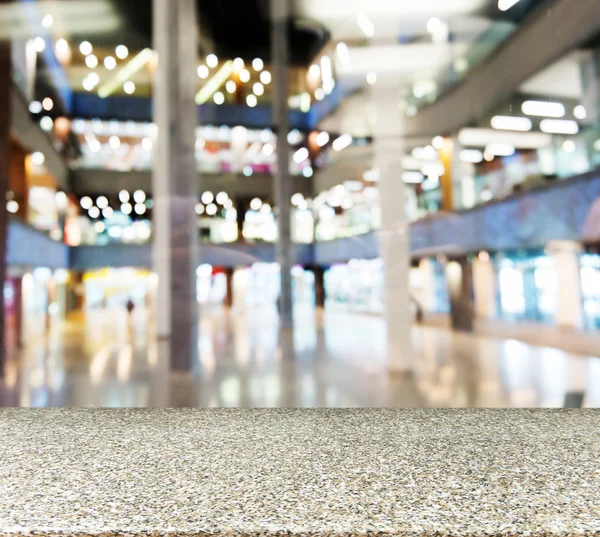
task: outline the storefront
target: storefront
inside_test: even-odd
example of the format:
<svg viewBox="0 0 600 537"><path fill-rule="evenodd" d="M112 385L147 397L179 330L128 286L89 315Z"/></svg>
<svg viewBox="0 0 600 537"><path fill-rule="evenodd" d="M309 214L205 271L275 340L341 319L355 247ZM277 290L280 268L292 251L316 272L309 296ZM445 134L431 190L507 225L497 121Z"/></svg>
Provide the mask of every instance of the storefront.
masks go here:
<svg viewBox="0 0 600 537"><path fill-rule="evenodd" d="M590 254L581 255L581 281L585 327L589 329L600 329L600 254Z"/></svg>
<svg viewBox="0 0 600 537"><path fill-rule="evenodd" d="M526 254L513 257L506 256L499 259L497 265L498 275L499 311L500 317L509 320L528 320L549 323L555 321L558 299L558 280L553 259L545 255Z"/></svg>

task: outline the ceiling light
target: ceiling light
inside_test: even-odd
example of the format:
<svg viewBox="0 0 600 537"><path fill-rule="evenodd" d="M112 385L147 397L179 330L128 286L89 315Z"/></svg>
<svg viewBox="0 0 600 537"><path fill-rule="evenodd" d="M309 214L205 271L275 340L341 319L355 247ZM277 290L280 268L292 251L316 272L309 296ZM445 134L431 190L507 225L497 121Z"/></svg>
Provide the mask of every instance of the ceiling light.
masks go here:
<svg viewBox="0 0 600 537"><path fill-rule="evenodd" d="M258 82L257 82L253 84L253 91L255 95L260 96L264 94L264 87L262 83Z"/></svg>
<svg viewBox="0 0 600 537"><path fill-rule="evenodd" d="M47 29L51 27L54 23L54 17L50 14L46 14L42 19L42 26Z"/></svg>
<svg viewBox="0 0 600 537"><path fill-rule="evenodd" d="M229 59L210 80L208 80L195 97L196 104L200 105L205 103L221 86L231 75L233 67L233 62Z"/></svg>
<svg viewBox="0 0 600 537"><path fill-rule="evenodd" d="M308 178L312 177L313 173L313 168L309 165L310 166L305 166L302 171L303 176L307 178Z"/></svg>
<svg viewBox="0 0 600 537"><path fill-rule="evenodd" d="M97 206L101 209L108 207L108 200L105 196L101 196L97 198L96 202Z"/></svg>
<svg viewBox="0 0 600 537"><path fill-rule="evenodd" d="M295 206L298 206L303 200L304 202L304 197L301 193L297 193L291 196L291 204Z"/></svg>
<svg viewBox="0 0 600 537"><path fill-rule="evenodd" d="M264 64L263 60L259 58L255 58L252 63L252 66L254 70L258 72L263 70Z"/></svg>
<svg viewBox="0 0 600 537"><path fill-rule="evenodd" d="M260 74L260 80L264 85L268 85L271 81L272 79L271 75L269 71L262 71Z"/></svg>
<svg viewBox="0 0 600 537"><path fill-rule="evenodd" d="M42 103L43 109L47 111L51 111L53 109L54 105L53 100L50 98L48 97L44 99Z"/></svg>
<svg viewBox="0 0 600 537"><path fill-rule="evenodd" d="M37 151L31 154L31 160L34 165L38 166L42 166L45 162L45 158L44 154L38 151Z"/></svg>
<svg viewBox="0 0 600 537"><path fill-rule="evenodd" d="M125 59L129 56L129 52L128 48L124 45L120 45L116 47L115 52L116 56L120 59L124 60Z"/></svg>
<svg viewBox="0 0 600 537"><path fill-rule="evenodd" d="M445 170L443 164L440 162L430 162L422 165L420 170L423 175L428 176L440 176L444 175Z"/></svg>
<svg viewBox="0 0 600 537"><path fill-rule="evenodd" d="M87 91L91 91L93 90L95 86L92 81L92 80L87 77L83 80L82 85L82 87Z"/></svg>
<svg viewBox="0 0 600 537"><path fill-rule="evenodd" d="M202 65L198 66L197 71L198 77L202 79L206 79L209 75L209 70L207 66L205 65Z"/></svg>
<svg viewBox="0 0 600 537"><path fill-rule="evenodd" d="M233 63L233 67L234 71L238 73L244 69L244 64L245 66L243 59L238 57L234 59Z"/></svg>
<svg viewBox="0 0 600 537"><path fill-rule="evenodd" d="M406 183L414 184L418 184L422 182L423 180L423 176L421 172L415 171L404 171L402 174L402 180Z"/></svg>
<svg viewBox="0 0 600 537"><path fill-rule="evenodd" d="M519 149L537 149L550 146L552 143L552 137L548 134L537 132L518 132L500 131L492 129L472 128L464 128L459 131L458 137L460 144L466 147L484 147L489 144L494 143L507 143Z"/></svg>
<svg viewBox="0 0 600 537"><path fill-rule="evenodd" d="M123 86L123 89L126 94L131 95L135 92L136 87L133 81L126 81Z"/></svg>
<svg viewBox="0 0 600 537"><path fill-rule="evenodd" d="M153 55L152 51L149 47L143 50L127 63L127 65L120 70L116 74L110 81L98 89L98 94L101 98L105 98L111 95L116 90L123 85L126 81L130 80L133 75L143 68Z"/></svg>
<svg viewBox="0 0 600 537"><path fill-rule="evenodd" d="M324 99L325 95L325 93L323 89L321 88L317 88L314 93L315 98L317 101L321 101Z"/></svg>
<svg viewBox="0 0 600 537"><path fill-rule="evenodd" d="M82 41L84 42L80 43L79 49L82 54L86 56L92 53L93 49L92 44L88 41Z"/></svg>
<svg viewBox="0 0 600 537"><path fill-rule="evenodd" d="M443 137L438 135L433 138L431 144L433 148L437 150L441 150L444 146L444 139Z"/></svg>
<svg viewBox="0 0 600 537"><path fill-rule="evenodd" d="M326 131L322 131L316 136L315 141L318 147L322 147L326 145L329 141L330 137L328 133Z"/></svg>
<svg viewBox="0 0 600 537"><path fill-rule="evenodd" d="M257 211L260 210L260 209L262 205L262 201L259 198L255 198L251 200L250 205L251 210Z"/></svg>
<svg viewBox="0 0 600 537"><path fill-rule="evenodd" d="M302 163L304 161L309 158L309 152L307 148L305 147L301 147L294 153L293 158L294 162L298 164Z"/></svg>
<svg viewBox="0 0 600 537"><path fill-rule="evenodd" d="M250 72L246 69L242 69L239 73L239 77L242 82L247 83L250 79ZM235 66L234 69L235 71Z"/></svg>
<svg viewBox="0 0 600 537"><path fill-rule="evenodd" d="M373 37L375 31L374 26L370 20L367 16L363 14L359 14L357 17L357 23L367 38Z"/></svg>
<svg viewBox="0 0 600 537"><path fill-rule="evenodd" d="M336 47L336 52L340 62L343 71L349 72L352 71L352 66L350 57L347 45L343 42L339 42Z"/></svg>
<svg viewBox="0 0 600 537"><path fill-rule="evenodd" d="M438 158L437 151L430 145L423 147L417 147L413 149L411 153L414 158L420 160L434 160Z"/></svg>
<svg viewBox="0 0 600 537"><path fill-rule="evenodd" d="M43 37L36 37L33 42L34 50L35 48L36 52L40 53L44 51L46 47L46 43Z"/></svg>
<svg viewBox="0 0 600 537"><path fill-rule="evenodd" d="M340 151L352 144L352 136L349 134L343 134L335 140L333 141L332 146L333 150L336 151Z"/></svg>
<svg viewBox="0 0 600 537"><path fill-rule="evenodd" d="M214 54L209 54L206 58L206 62L209 67L211 68L215 68L218 64L218 59L216 55Z"/></svg>
<svg viewBox="0 0 600 537"><path fill-rule="evenodd" d="M114 135L109 138L109 144L110 148L114 150L118 150L121 144L120 138L118 136Z"/></svg>
<svg viewBox="0 0 600 537"><path fill-rule="evenodd" d="M504 116L498 115L491 118L491 125L494 129L503 130L526 131L530 131L532 127L532 123L530 119L525 117Z"/></svg>
<svg viewBox="0 0 600 537"><path fill-rule="evenodd" d="M377 76L375 72L368 72L366 76L366 80L369 85L371 85L375 84L377 80Z"/></svg>
<svg viewBox="0 0 600 537"><path fill-rule="evenodd" d="M213 96L213 100L217 105L221 105L225 102L225 98L222 92L215 92Z"/></svg>
<svg viewBox="0 0 600 537"><path fill-rule="evenodd" d="M105 231L106 227L104 223L100 221L99 221L95 223L95 226L94 226L97 233L102 233Z"/></svg>
<svg viewBox="0 0 600 537"><path fill-rule="evenodd" d="M274 151L274 148L272 144L271 143L267 143L263 146L262 150L262 154L266 157L268 157L272 155Z"/></svg>
<svg viewBox="0 0 600 537"><path fill-rule="evenodd" d="M440 31L442 27L442 22L439 18L435 17L431 17L427 22L427 31L430 33L436 33Z"/></svg>
<svg viewBox="0 0 600 537"><path fill-rule="evenodd" d="M144 191L140 190L136 190L133 195L133 198L135 202L139 204L143 203L146 199L146 195Z"/></svg>
<svg viewBox="0 0 600 537"><path fill-rule="evenodd" d="M484 151L490 155L499 156L512 156L515 152L515 147L509 144L497 143L494 143L487 145Z"/></svg>
<svg viewBox="0 0 600 537"><path fill-rule="evenodd" d="M152 139L149 137L144 137L141 144L143 149L148 152L150 152L152 150L153 144Z"/></svg>
<svg viewBox="0 0 600 537"><path fill-rule="evenodd" d="M41 112L43 108L42 104L38 101L32 101L29 106L29 111L34 114L37 114Z"/></svg>
<svg viewBox="0 0 600 537"><path fill-rule="evenodd" d="M103 61L104 66L106 69L111 71L115 69L117 65L115 58L111 56L107 56Z"/></svg>
<svg viewBox="0 0 600 537"><path fill-rule="evenodd" d="M575 142L572 140L565 140L562 147L564 151L568 153L572 153L575 152L576 148Z"/></svg>
<svg viewBox="0 0 600 537"><path fill-rule="evenodd" d="M129 201L130 200L130 196L128 191L126 190L121 190L119 193L119 200L123 203L125 203Z"/></svg>
<svg viewBox="0 0 600 537"><path fill-rule="evenodd" d="M293 129L288 133L287 140L290 145L295 145L299 143L302 139L302 135L298 129Z"/></svg>
<svg viewBox="0 0 600 537"><path fill-rule="evenodd" d="M467 163L479 163L483 161L483 152L479 150L475 149L465 149L460 152L459 156L461 161Z"/></svg>
<svg viewBox="0 0 600 537"><path fill-rule="evenodd" d="M576 105L574 109L573 113L576 118L581 120L585 120L587 117L587 113L586 108L582 105Z"/></svg>
<svg viewBox="0 0 600 537"><path fill-rule="evenodd" d="M112 217L114 212L112 208L111 207L107 207L102 210L102 216L106 219L108 219Z"/></svg>
<svg viewBox="0 0 600 537"><path fill-rule="evenodd" d="M19 211L19 206L18 202L14 200L9 200L6 205L7 211L13 214L15 214Z"/></svg>
<svg viewBox="0 0 600 537"><path fill-rule="evenodd" d="M123 203L121 206L121 212L126 215L130 215L133 209L132 205L129 203Z"/></svg>
<svg viewBox="0 0 600 537"><path fill-rule="evenodd" d="M249 94L246 98L246 102L249 107L255 107L257 104L257 99L256 95L252 94Z"/></svg>
<svg viewBox="0 0 600 537"><path fill-rule="evenodd" d="M98 65L98 59L95 55L91 54L85 57L85 64L90 68L92 69L97 67Z"/></svg>
<svg viewBox="0 0 600 537"><path fill-rule="evenodd" d="M214 195L210 191L206 191L202 194L201 199L201 201L206 205L212 203L214 199Z"/></svg>
<svg viewBox="0 0 600 537"><path fill-rule="evenodd" d="M63 63L67 62L69 59L71 54L69 44L64 38L60 38L55 44L55 50L57 57L57 59Z"/></svg>
<svg viewBox="0 0 600 537"><path fill-rule="evenodd" d="M214 216L217 212L218 209L216 205L212 203L206 207L206 213L210 216Z"/></svg>
<svg viewBox="0 0 600 537"><path fill-rule="evenodd" d="M97 139L93 138L88 141L88 144L91 151L95 153L99 152L101 148L101 144L100 143Z"/></svg>
<svg viewBox="0 0 600 537"><path fill-rule="evenodd" d="M231 94L235 93L236 89L237 89L236 86L235 82L233 80L229 80L226 84L226 90Z"/></svg>
<svg viewBox="0 0 600 537"><path fill-rule="evenodd" d="M328 95L333 91L334 83L332 72L331 60L329 56L325 55L321 58L321 76L323 87L324 92Z"/></svg>
<svg viewBox="0 0 600 537"><path fill-rule="evenodd" d="M85 196L81 198L80 203L81 207L85 210L89 210L93 205L93 203L92 199L88 196Z"/></svg>
<svg viewBox="0 0 600 537"><path fill-rule="evenodd" d="M579 130L578 123L572 120L549 119L545 119L540 122L540 128L543 132L553 134L577 134Z"/></svg>
<svg viewBox="0 0 600 537"><path fill-rule="evenodd" d="M565 114L565 108L562 103L546 101L529 100L522 103L521 109L524 114L532 116L542 116L554 118L562 118Z"/></svg>
<svg viewBox="0 0 600 537"><path fill-rule="evenodd" d="M222 191L217 194L215 198L217 204L218 203L220 205L224 205L224 204L228 198L228 196L226 192Z"/></svg>
<svg viewBox="0 0 600 537"><path fill-rule="evenodd" d="M498 9L501 11L506 11L515 5L520 0L498 0Z"/></svg>
<svg viewBox="0 0 600 537"><path fill-rule="evenodd" d="M363 171L363 176L362 176L365 181L370 182L378 182L380 179L380 169L378 168L374 168Z"/></svg>
<svg viewBox="0 0 600 537"><path fill-rule="evenodd" d="M253 172L253 170L252 166L248 165L246 165L245 167L244 165L243 172L244 176L248 177L252 176Z"/></svg>
<svg viewBox="0 0 600 537"><path fill-rule="evenodd" d="M53 118L47 117L49 116L45 116L41 118L40 122L40 126L45 132L49 132L52 131L54 123L52 119Z"/></svg>
<svg viewBox="0 0 600 537"><path fill-rule="evenodd" d="M100 80L99 75L95 72L91 72L93 73L89 73L87 77L86 77L90 85L94 87L98 84Z"/></svg>
<svg viewBox="0 0 600 537"><path fill-rule="evenodd" d="M146 211L146 205L142 203L137 203L134 208L134 211L139 215L143 215Z"/></svg>
<svg viewBox="0 0 600 537"><path fill-rule="evenodd" d="M88 214L90 218L94 219L99 217L100 215L100 209L97 207L93 206L88 210Z"/></svg>
<svg viewBox="0 0 600 537"><path fill-rule="evenodd" d="M203 204L201 203L196 203L195 207L195 211L197 215L201 215L203 214L205 209Z"/></svg>

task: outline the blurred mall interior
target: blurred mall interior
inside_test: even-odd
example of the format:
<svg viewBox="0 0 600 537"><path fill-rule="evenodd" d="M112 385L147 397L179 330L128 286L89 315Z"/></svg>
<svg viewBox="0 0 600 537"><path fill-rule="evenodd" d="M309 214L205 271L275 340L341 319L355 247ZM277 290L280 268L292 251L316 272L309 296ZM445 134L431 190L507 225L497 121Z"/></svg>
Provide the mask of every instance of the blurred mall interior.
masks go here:
<svg viewBox="0 0 600 537"><path fill-rule="evenodd" d="M600 3L596 0L270 0L15 0L0 3L0 188L7 201L0 209L0 278L4 280L1 330L0 405L9 406L600 406Z"/></svg>

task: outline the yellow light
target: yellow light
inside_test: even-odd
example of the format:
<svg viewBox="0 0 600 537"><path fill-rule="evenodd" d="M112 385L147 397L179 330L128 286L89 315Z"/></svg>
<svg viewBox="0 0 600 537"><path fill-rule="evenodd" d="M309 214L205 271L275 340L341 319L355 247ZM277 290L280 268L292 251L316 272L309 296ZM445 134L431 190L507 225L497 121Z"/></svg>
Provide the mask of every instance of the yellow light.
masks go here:
<svg viewBox="0 0 600 537"><path fill-rule="evenodd" d="M259 58L255 58L252 63L252 66L254 70L258 72L262 71L264 64L263 60Z"/></svg>
<svg viewBox="0 0 600 537"><path fill-rule="evenodd" d="M233 68L236 73L240 72L244 67L245 65L243 59L242 59L238 57L233 62Z"/></svg>
<svg viewBox="0 0 600 537"><path fill-rule="evenodd" d="M247 83L250 79L250 74L248 70L246 69L242 69L239 74L239 77L242 82Z"/></svg>
<svg viewBox="0 0 600 537"><path fill-rule="evenodd" d="M236 89L237 89L236 86L235 82L233 80L229 80L226 84L226 88L227 92L231 94L235 93Z"/></svg>
<svg viewBox="0 0 600 537"><path fill-rule="evenodd" d="M101 98L105 98L111 95L116 89L120 87L133 77L132 76L145 66L147 62L151 59L153 54L151 48L146 48L137 55L108 82L99 88L98 94Z"/></svg>
<svg viewBox="0 0 600 537"><path fill-rule="evenodd" d="M225 82L230 76L233 70L233 62L229 59L212 78L207 81L197 94L195 98L196 104L200 105L205 103Z"/></svg>

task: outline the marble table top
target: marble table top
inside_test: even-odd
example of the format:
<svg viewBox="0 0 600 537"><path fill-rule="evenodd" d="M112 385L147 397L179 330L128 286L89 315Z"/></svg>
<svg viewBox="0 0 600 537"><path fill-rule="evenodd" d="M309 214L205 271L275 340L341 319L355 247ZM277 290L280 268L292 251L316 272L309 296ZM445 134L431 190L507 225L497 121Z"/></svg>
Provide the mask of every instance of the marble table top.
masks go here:
<svg viewBox="0 0 600 537"><path fill-rule="evenodd" d="M46 410L0 410L0 536L101 536L163 535L174 536L220 535L235 536L365 536L369 534L408 536L543 536L600 535L600 412L591 410L395 410L387 409L327 410L209 410L175 409L121 410L64 409Z"/></svg>

